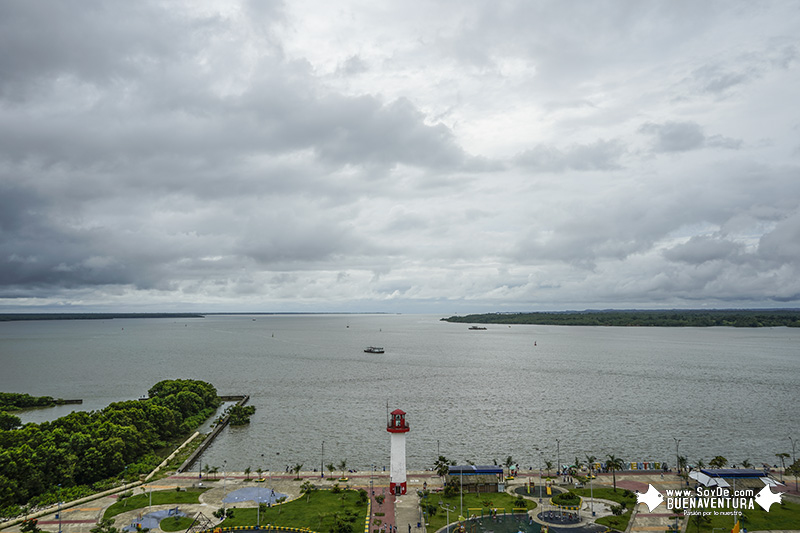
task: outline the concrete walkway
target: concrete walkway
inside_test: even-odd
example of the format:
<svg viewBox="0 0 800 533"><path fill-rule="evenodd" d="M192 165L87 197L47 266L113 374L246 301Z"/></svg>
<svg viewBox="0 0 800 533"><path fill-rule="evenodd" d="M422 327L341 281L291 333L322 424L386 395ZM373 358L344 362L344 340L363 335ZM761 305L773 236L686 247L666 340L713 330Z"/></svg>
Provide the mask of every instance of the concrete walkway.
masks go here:
<svg viewBox="0 0 800 533"><path fill-rule="evenodd" d="M429 489L442 487L440 478L430 471L413 471L408 473L408 494L396 497L389 493L389 475L385 472L348 473L348 486L357 489L373 490L370 522L368 532L389 533L389 526L398 533L430 533L420 518L418 490L422 490L425 483ZM203 477L202 484L210 489L203 493L198 504L178 504L179 510L190 516L200 512L217 523L211 514L223 505L223 498L237 489L254 486L252 479L258 476L251 474L249 482L243 473L229 473L212 479ZM89 533L103 515L105 509L117 501L117 495L113 494L62 509L60 523L61 533ZM321 478L318 472L301 472L301 481L295 481L293 474L269 475L262 485L264 490L271 489L288 495L288 501L300 497L300 485L307 480L322 488L328 488L339 482L337 476ZM675 474L639 473L622 472L616 475L618 488L646 491L649 483L660 491L682 488L681 481ZM661 505L650 514L643 504L638 506L627 531L631 533L663 532L674 523ZM133 489L135 494L160 490L195 487L200 481L197 473L173 474L174 475ZM176 503L129 511L116 517L115 527L122 529L149 512L174 508ZM54 506L39 518L38 524L44 531L55 533L59 531L58 507ZM508 483L507 492L512 493L515 488L526 483L531 478L540 483L538 474L522 472L515 480ZM594 506L597 517L609 513L610 503L595 499ZM595 488L612 486L612 475L600 474L594 482ZM19 525L0 524L1 533L20 533ZM225 506L241 508L255 507L255 501L245 501ZM587 520L591 518L588 503L581 512ZM360 522L356 528L356 533L364 532L364 523ZM374 497L382 494L386 497L382 505ZM683 532L686 527L685 520L681 520ZM792 532L772 532L777 533L800 533L798 529ZM157 527L153 533L162 533ZM450 516L453 521L458 517Z"/></svg>

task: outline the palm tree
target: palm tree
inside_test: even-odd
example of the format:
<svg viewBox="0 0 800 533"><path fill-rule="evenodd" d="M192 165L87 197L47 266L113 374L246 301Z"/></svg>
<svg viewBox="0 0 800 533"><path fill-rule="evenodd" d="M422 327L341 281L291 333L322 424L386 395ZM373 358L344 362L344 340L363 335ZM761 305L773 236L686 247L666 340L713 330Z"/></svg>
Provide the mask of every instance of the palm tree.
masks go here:
<svg viewBox="0 0 800 533"><path fill-rule="evenodd" d="M716 456L709 462L709 466L713 468L723 468L728 464L728 460L725 457L721 456Z"/></svg>
<svg viewBox="0 0 800 533"><path fill-rule="evenodd" d="M750 463L749 459L746 459L741 462L741 464L742 468L746 468L748 469L752 467L753 466L752 463Z"/></svg>
<svg viewBox="0 0 800 533"><path fill-rule="evenodd" d="M573 475L579 472L583 464L583 461L582 461L576 456L574 460L573 467L573 472L572 470Z"/></svg>
<svg viewBox="0 0 800 533"><path fill-rule="evenodd" d="M684 456L680 456L677 458L678 464L677 463L678 472L681 472L687 468L687 458Z"/></svg>
<svg viewBox="0 0 800 533"><path fill-rule="evenodd" d="M507 456L506 461L505 459L504 466L509 470L509 474L510 476L510 471L512 466L514 465L514 460L513 462L512 456Z"/></svg>
<svg viewBox="0 0 800 533"><path fill-rule="evenodd" d="M590 473L593 473L594 465L597 459L596 456L590 455L586 455L586 461L589 467L590 471Z"/></svg>
<svg viewBox="0 0 800 533"><path fill-rule="evenodd" d="M343 460L338 464L339 468L342 472L342 476L340 477L344 478L345 477L346 461L347 460Z"/></svg>
<svg viewBox="0 0 800 533"><path fill-rule="evenodd" d="M326 467L331 475L336 470L336 466L332 463L330 463L326 465Z"/></svg>
<svg viewBox="0 0 800 533"><path fill-rule="evenodd" d="M703 460L701 459L699 459L696 465L697 469L701 469L705 467L705 464Z"/></svg>
<svg viewBox="0 0 800 533"><path fill-rule="evenodd" d="M263 469L259 467L256 471L260 480L262 477Z"/></svg>
<svg viewBox="0 0 800 533"><path fill-rule="evenodd" d="M246 475L246 479L248 482L250 478L249 478L251 471L251 467L249 466L244 470L244 474Z"/></svg>
<svg viewBox="0 0 800 533"><path fill-rule="evenodd" d="M550 477L550 470L551 470L553 466L553 462L551 461L545 461L545 465L547 472L547 476Z"/></svg>
<svg viewBox="0 0 800 533"><path fill-rule="evenodd" d="M299 472L301 471L303 464L298 463L293 466L292 469L293 473L294 471L296 478L294 479L299 479Z"/></svg>
<svg viewBox="0 0 800 533"><path fill-rule="evenodd" d="M615 472L620 471L624 468L624 464L622 459L617 457L612 454L607 454L606 468L612 472L613 490L616 493L616 483Z"/></svg>
<svg viewBox="0 0 800 533"><path fill-rule="evenodd" d="M783 482L783 474L785 470L785 459L790 457L790 454L786 453L777 453L776 456L780 459L781 463L781 482Z"/></svg>
<svg viewBox="0 0 800 533"><path fill-rule="evenodd" d="M444 477L449 471L449 466L455 465L455 461L450 461L445 457L440 455L433 465L437 474L443 481Z"/></svg>

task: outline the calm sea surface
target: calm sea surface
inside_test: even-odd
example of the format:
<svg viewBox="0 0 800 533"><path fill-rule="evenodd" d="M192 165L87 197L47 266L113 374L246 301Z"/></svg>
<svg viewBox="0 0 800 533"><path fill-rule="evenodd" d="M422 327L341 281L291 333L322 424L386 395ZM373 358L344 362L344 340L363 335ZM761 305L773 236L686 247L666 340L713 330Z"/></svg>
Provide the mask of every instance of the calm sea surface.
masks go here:
<svg viewBox="0 0 800 533"><path fill-rule="evenodd" d="M386 405L408 412L407 459L409 469L430 468L438 452L459 462L493 463L511 456L524 468L538 468L544 460L570 462L576 456L613 454L631 460L675 461L675 438L680 439L680 452L692 462L722 454L731 462L776 463L775 453L792 451L789 436L800 441L800 329L656 328L622 328L489 325L487 331L469 331L466 325L440 322L437 315L279 315L275 316L209 316L203 319L125 319L98 321L0 322L0 391L85 399L83 405L26 412L22 420L40 422L78 409L99 409L114 401L137 398L160 379L189 378L211 381L221 394L248 393L257 411L248 427L226 429L203 457L202 462L230 469L258 468L280 470L300 462L309 470L332 462L360 470L389 465L389 438L386 430ZM362 349L369 345L385 346L386 354L365 354Z"/></svg>

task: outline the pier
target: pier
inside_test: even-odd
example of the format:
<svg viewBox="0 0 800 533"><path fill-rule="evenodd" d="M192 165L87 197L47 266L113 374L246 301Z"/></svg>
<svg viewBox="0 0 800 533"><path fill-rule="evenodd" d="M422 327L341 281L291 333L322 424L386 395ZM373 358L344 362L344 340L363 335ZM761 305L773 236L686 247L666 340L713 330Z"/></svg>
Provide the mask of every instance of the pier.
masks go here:
<svg viewBox="0 0 800 533"><path fill-rule="evenodd" d="M202 443L198 447L177 470L179 474L189 469L208 447L224 428L228 425L230 416L227 412L222 419L206 437ZM239 406L245 405L249 400L249 395L231 395L227 396L219 396L224 401L236 401Z"/></svg>

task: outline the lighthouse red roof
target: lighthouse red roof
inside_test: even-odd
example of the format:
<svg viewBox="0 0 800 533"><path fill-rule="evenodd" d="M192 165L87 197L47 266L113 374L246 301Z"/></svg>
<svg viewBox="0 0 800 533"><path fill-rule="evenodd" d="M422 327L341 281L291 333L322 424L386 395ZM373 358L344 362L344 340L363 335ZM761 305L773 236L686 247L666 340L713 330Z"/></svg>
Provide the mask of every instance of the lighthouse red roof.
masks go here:
<svg viewBox="0 0 800 533"><path fill-rule="evenodd" d="M390 413L390 414L395 415L405 415L406 413L400 409L395 409L395 410Z"/></svg>

